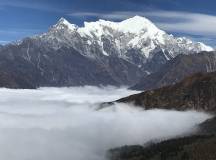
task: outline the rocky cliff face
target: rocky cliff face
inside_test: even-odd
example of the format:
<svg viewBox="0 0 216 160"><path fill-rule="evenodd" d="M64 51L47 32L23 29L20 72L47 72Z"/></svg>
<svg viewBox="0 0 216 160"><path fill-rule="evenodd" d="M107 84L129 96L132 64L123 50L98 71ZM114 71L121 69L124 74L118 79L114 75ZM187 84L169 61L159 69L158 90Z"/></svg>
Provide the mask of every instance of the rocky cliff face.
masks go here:
<svg viewBox="0 0 216 160"><path fill-rule="evenodd" d="M158 108L163 109L189 110L193 109L194 110L206 111L215 112L216 110L216 72L211 72L213 73L205 73L207 74L198 73L186 78L182 81L174 85L172 85L153 90L146 91L142 93L123 98L116 102L133 103L136 105L144 107L146 109Z"/></svg>

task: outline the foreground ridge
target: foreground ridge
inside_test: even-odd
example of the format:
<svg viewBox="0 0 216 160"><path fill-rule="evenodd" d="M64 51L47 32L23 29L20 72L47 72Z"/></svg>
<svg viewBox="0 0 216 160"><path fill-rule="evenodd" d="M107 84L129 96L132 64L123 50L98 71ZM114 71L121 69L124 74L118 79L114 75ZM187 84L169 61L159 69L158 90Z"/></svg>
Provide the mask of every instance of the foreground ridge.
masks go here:
<svg viewBox="0 0 216 160"><path fill-rule="evenodd" d="M202 111L215 112L216 110L216 72L211 72L213 73L198 73L193 75L186 78L182 81L174 85L172 85L153 90L151 90L124 98L116 101L118 102L129 103L133 103L138 106L144 107L146 109L152 109L157 108L164 109L187 110L193 110Z"/></svg>

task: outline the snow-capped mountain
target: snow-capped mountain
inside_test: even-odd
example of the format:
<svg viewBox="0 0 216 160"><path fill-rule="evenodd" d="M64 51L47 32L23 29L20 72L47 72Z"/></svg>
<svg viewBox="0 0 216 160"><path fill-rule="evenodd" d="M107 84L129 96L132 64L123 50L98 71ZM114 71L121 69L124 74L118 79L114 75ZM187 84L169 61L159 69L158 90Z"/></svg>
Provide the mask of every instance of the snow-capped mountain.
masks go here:
<svg viewBox="0 0 216 160"><path fill-rule="evenodd" d="M50 46L56 49L58 49L63 46L70 47L74 48L82 54L89 57L96 58L102 54L106 56L117 56L132 63L137 65L141 65L146 62L147 59L151 59L155 54L159 50L161 50L167 60L173 58L177 55L181 53L187 54L200 52L201 51L212 51L212 48L201 43L192 42L192 41L184 37L176 38L174 36L170 35L156 27L152 22L145 18L140 16L136 16L120 22L113 22L109 21L101 20L94 22L84 22L84 27L78 27L77 25L69 23L66 19L62 18L59 20L57 24L50 28L49 32L39 36L34 37L46 43ZM139 56L140 61L134 61L134 55ZM98 53L94 53L95 50Z"/></svg>
<svg viewBox="0 0 216 160"><path fill-rule="evenodd" d="M133 85L142 77L157 71L166 62L180 54L190 54L197 53L201 51L212 51L212 48L201 43L197 43L185 38L176 38L159 29L150 21L143 17L136 16L120 22L114 22L102 20L94 22L85 22L83 27L78 27L77 25L69 23L66 19L62 18L54 25L49 29L47 33L26 38L18 42L7 45L0 49L0 86L16 88L28 88L42 86L61 86L84 85Z"/></svg>

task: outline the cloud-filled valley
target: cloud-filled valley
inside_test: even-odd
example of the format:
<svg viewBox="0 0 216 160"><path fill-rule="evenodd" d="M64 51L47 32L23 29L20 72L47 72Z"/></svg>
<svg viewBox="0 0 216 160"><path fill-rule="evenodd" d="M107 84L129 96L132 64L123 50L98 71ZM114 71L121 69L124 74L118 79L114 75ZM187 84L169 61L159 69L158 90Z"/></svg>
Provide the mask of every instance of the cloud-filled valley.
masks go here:
<svg viewBox="0 0 216 160"><path fill-rule="evenodd" d="M57 88L42 88L35 90L20 90L0 89L1 96L0 99L0 159L9 160L45 160L49 159L56 160L87 160L102 160L105 154L108 149L124 145L137 144L143 144L149 141L157 139L164 139L181 135L187 134L195 129L195 125L209 118L210 115L203 113L192 111L181 112L161 110L153 110L145 111L140 108L122 104L116 104L108 108L97 111L98 104L102 102L112 101L117 99L138 92L128 90L124 88L105 87L100 88L87 86L85 87Z"/></svg>

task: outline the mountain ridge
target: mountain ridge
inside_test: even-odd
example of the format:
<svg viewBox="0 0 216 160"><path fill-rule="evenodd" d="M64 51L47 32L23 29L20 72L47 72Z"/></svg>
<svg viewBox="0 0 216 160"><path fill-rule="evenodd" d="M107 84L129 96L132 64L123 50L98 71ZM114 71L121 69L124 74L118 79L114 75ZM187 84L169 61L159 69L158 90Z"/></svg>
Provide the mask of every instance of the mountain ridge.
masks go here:
<svg viewBox="0 0 216 160"><path fill-rule="evenodd" d="M145 109L170 109L183 111L184 110L192 110L210 112L215 113L216 111L216 72L211 72L209 73L197 73L187 77L178 83L160 88L152 90L148 90L144 92L133 95L117 100L116 102L123 103L131 103L144 108Z"/></svg>
<svg viewBox="0 0 216 160"><path fill-rule="evenodd" d="M214 49L199 42L196 43L186 38L182 37L176 38L171 35L166 34L166 33L155 26L152 22L145 18L140 16L136 16L120 22L113 22L109 21L101 20L94 22L84 22L84 27L78 27L77 25L69 23L66 19L62 18L58 21L56 25L53 25L48 32L39 36L35 36L36 39L39 38L45 41L50 41L53 39L61 45L71 46L77 50L83 52L82 54L92 57L92 51L89 55L88 50L89 46L93 47L97 46L103 55L109 56L113 54L105 45L111 46L115 51L115 55L120 56L120 58L123 58L132 62L127 54L127 50L130 50L131 48L136 49L138 53L143 59L147 58L152 57L151 52L159 47L163 50L167 50L173 58L180 52L184 54L188 54L190 52L211 51ZM86 47L80 49L78 45L73 41L75 35L77 41ZM58 34L63 30L66 35L62 35L57 38L56 34ZM165 54L165 57L169 60L170 56Z"/></svg>
<svg viewBox="0 0 216 160"><path fill-rule="evenodd" d="M163 65L162 64L159 70L149 75L142 77L138 83L131 87L130 88L130 89L137 90L143 90L141 91L159 88L164 86L171 85L180 81L186 77L198 72L202 72L203 73L216 71L216 52L201 52L197 54L185 55L179 55L174 58Z"/></svg>
<svg viewBox="0 0 216 160"><path fill-rule="evenodd" d="M167 34L158 28L149 20L143 17L136 16L120 22L113 22L102 20L94 22L85 22L84 27L79 27L62 18L45 33L31 37L28 37L16 43L12 43L5 46L0 49L0 66L2 71L7 73L7 78L12 77L11 82L17 82L13 77L19 77L20 81L27 82L33 85L32 87L35 88L42 86L65 86L88 85L126 85L131 86L138 82L140 78L157 71L165 63L180 54L194 54L204 50L210 51L213 48L200 43L195 43L188 39L184 38L177 38ZM10 87L10 85L2 82L3 86ZM26 87L17 84L12 86L18 86ZM16 64L15 67L9 64Z"/></svg>

